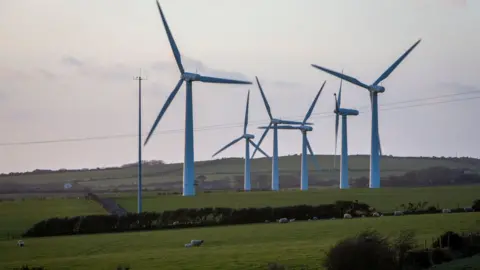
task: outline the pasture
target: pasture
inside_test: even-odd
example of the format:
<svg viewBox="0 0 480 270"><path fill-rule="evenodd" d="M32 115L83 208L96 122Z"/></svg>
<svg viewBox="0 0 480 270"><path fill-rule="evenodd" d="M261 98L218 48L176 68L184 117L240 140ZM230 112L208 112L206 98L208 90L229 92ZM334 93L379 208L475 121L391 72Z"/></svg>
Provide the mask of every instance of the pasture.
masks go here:
<svg viewBox="0 0 480 270"><path fill-rule="evenodd" d="M144 211L155 211L172 210L180 208L223 207L237 208L279 206L289 206L302 204L313 205L332 203L338 200L357 200L368 204L382 211L402 210L400 204L417 203L423 201L427 201L429 205L439 206L441 208L453 208L471 206L474 200L480 198L480 185L475 186L459 186L437 187L411 188L351 189L346 190L334 189L314 189L307 191L295 191L263 192L224 192L200 193L193 197L183 197L179 195L157 195L153 192L145 193L143 203ZM113 198L123 207L130 211L136 211L137 204L136 196L131 192L129 196L123 195Z"/></svg>
<svg viewBox="0 0 480 270"><path fill-rule="evenodd" d="M105 210L100 205L95 202L90 200L86 200L81 197L80 199L73 198L65 199L46 199L42 200L36 199L30 199L11 201L0 201L0 211L1 215L0 220L0 239L4 239L10 236L18 237L20 235L34 224L44 219L52 217L65 217L94 214L106 214Z"/></svg>
<svg viewBox="0 0 480 270"><path fill-rule="evenodd" d="M26 263L32 266L44 266L50 269L114 269L120 264L129 266L134 269L267 269L268 262L277 262L291 266L307 265L313 269L319 269L323 252L337 241L346 236L352 235L368 228L373 228L384 234L394 236L401 230L412 229L417 233L419 244L423 244L425 240L429 241L447 230L461 231L470 231L479 227L480 213L459 213L453 214L419 215L398 217L362 218L350 220L330 220L299 222L284 224L262 224L161 231L45 238L25 239L26 247L18 248L14 240L0 240L0 269L18 267ZM187 249L183 245L193 239L205 239L205 246Z"/></svg>
<svg viewBox="0 0 480 270"><path fill-rule="evenodd" d="M134 185L137 180L137 169L135 165L126 165L118 167L85 170L38 171L34 173L7 175L0 176L0 184L4 186L11 185L15 187L19 185L38 185L51 184L55 187L62 188L64 183L68 181L79 184L81 188L86 187L97 189L115 188L121 185ZM416 157L401 157L383 156L380 164L382 177L403 174L410 171L440 166L453 169L457 168L468 169L474 172L480 172L480 160L469 158L438 158ZM240 158L229 158L215 160L195 162L196 174L206 176L206 182L221 180L234 181L236 177L241 177L243 173L244 160ZM181 183L183 165L179 163L170 164L154 163L146 163L143 168L145 186L161 183L172 182ZM310 173L312 177L326 180L331 179L338 179L339 175L338 167L333 168L333 155L317 155L323 170L319 171L310 163ZM291 177L298 178L300 174L300 155L279 157L280 177ZM356 178L364 176L368 178L369 166L369 155L351 155L349 161L350 177ZM271 171L271 160L266 158L258 158L251 161L252 180L264 174L269 177Z"/></svg>

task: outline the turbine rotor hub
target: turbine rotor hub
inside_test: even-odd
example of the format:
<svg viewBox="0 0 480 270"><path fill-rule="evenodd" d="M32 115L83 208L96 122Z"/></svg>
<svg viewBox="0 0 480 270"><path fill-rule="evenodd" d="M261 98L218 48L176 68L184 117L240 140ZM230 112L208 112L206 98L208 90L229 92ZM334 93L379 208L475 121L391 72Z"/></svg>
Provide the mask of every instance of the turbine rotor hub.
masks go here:
<svg viewBox="0 0 480 270"><path fill-rule="evenodd" d="M200 75L198 74L186 72L181 75L181 78L186 81L198 81L200 77Z"/></svg>
<svg viewBox="0 0 480 270"><path fill-rule="evenodd" d="M370 86L369 90L372 92L381 93L385 92L385 87L378 85L374 85Z"/></svg>

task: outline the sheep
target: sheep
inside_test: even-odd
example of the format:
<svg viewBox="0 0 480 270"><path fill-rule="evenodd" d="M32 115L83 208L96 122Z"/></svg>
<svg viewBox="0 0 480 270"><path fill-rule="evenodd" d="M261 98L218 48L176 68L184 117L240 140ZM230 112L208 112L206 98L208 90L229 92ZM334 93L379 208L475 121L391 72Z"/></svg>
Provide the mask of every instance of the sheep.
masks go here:
<svg viewBox="0 0 480 270"><path fill-rule="evenodd" d="M473 208L471 207L465 207L463 208L465 212L473 212Z"/></svg>
<svg viewBox="0 0 480 270"><path fill-rule="evenodd" d="M188 243L184 245L187 249L188 248L192 247L192 244L190 243Z"/></svg>
<svg viewBox="0 0 480 270"><path fill-rule="evenodd" d="M287 223L290 221L286 218L282 218L277 221L280 223Z"/></svg>
<svg viewBox="0 0 480 270"><path fill-rule="evenodd" d="M314 215L313 220L317 220L319 219L315 216Z"/></svg>
<svg viewBox="0 0 480 270"><path fill-rule="evenodd" d="M352 215L347 213L343 215L345 216L342 218L347 219L351 219L352 217Z"/></svg>
<svg viewBox="0 0 480 270"><path fill-rule="evenodd" d="M179 225L179 223L180 222L177 221L173 222L173 226Z"/></svg>
<svg viewBox="0 0 480 270"><path fill-rule="evenodd" d="M380 217L380 214L377 212L375 212L371 215L374 217Z"/></svg>
<svg viewBox="0 0 480 270"><path fill-rule="evenodd" d="M399 216L404 215L404 212L402 211L395 211L394 214L394 216Z"/></svg>
<svg viewBox="0 0 480 270"><path fill-rule="evenodd" d="M294 222L296 220L294 219L290 219L289 222Z"/></svg>
<svg viewBox="0 0 480 270"><path fill-rule="evenodd" d="M442 208L442 213L451 213L451 210L447 208L443 209Z"/></svg>
<svg viewBox="0 0 480 270"><path fill-rule="evenodd" d="M22 240L18 240L17 245L17 246L22 247L24 247L24 241Z"/></svg>
<svg viewBox="0 0 480 270"><path fill-rule="evenodd" d="M195 247L201 246L204 242L204 240L191 240L190 244L193 246L197 246Z"/></svg>

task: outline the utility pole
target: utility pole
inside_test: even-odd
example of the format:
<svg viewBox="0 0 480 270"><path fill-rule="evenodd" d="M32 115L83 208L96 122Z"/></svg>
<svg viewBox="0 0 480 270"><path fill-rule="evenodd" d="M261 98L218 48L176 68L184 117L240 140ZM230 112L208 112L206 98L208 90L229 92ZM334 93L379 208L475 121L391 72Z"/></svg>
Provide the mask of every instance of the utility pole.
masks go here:
<svg viewBox="0 0 480 270"><path fill-rule="evenodd" d="M134 80L138 80L139 84L138 85L138 174L137 201L137 212L140 213L142 212L142 124L142 112L141 108L142 102L142 95L141 86L142 80L146 80L147 78L141 76L141 69L140 71L140 75L135 77L134 76Z"/></svg>

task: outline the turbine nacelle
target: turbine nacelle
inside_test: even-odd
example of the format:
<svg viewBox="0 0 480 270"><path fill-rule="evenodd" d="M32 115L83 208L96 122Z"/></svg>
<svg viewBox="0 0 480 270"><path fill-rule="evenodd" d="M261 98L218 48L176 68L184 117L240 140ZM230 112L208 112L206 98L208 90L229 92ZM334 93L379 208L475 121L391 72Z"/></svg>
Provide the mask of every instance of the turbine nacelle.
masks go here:
<svg viewBox="0 0 480 270"><path fill-rule="evenodd" d="M245 134L244 133L243 138L248 139L253 139L256 137L254 135L250 134Z"/></svg>
<svg viewBox="0 0 480 270"><path fill-rule="evenodd" d="M199 74L187 72L184 72L181 76L182 79L186 81L199 81L201 76Z"/></svg>
<svg viewBox="0 0 480 270"><path fill-rule="evenodd" d="M369 91L373 92L373 93L377 92L375 93L381 93L385 92L385 87L378 85L372 85L370 86L369 87Z"/></svg>
<svg viewBox="0 0 480 270"><path fill-rule="evenodd" d="M272 118L271 121L272 124L285 124L302 125L313 125L313 123L305 123L298 121L283 120L275 118Z"/></svg>
<svg viewBox="0 0 480 270"><path fill-rule="evenodd" d="M334 111L334 113L342 115L346 115L348 116L352 115L354 116L359 115L359 111L358 110L350 109L339 108L339 109Z"/></svg>

